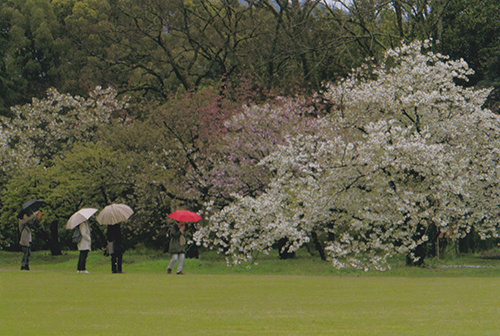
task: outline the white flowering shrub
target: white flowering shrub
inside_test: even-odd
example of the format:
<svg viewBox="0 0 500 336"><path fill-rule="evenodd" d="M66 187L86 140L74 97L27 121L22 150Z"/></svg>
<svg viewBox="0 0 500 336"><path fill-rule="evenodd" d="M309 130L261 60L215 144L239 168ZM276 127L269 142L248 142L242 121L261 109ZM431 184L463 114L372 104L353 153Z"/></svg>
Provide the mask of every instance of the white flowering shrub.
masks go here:
<svg viewBox="0 0 500 336"><path fill-rule="evenodd" d="M332 238L325 242L328 256L336 267L347 267L385 269L389 257L403 252L415 261L423 257L414 254L415 248L429 240L429 229L450 233L454 238L464 237L473 227L482 238L497 236L498 224L495 200L498 194L500 118L482 107L489 91L463 87L456 84L454 79L466 80L472 71L464 61L450 61L447 57L427 51L427 42L415 42L387 52L383 63L379 67L358 69L348 78L335 85L331 84L322 95L336 106L333 113L321 119L321 130L317 134L291 138L260 163L275 171L276 175L265 194L255 198L243 197L210 218L209 225L196 232L195 239L199 244L217 248L237 262L250 258L256 250L266 252L282 237L290 243L284 248L294 251L310 240L312 232Z"/></svg>
<svg viewBox="0 0 500 336"><path fill-rule="evenodd" d="M32 104L11 107L12 117L0 116L0 156L2 171L7 172L16 169L21 169L27 165L37 164L52 157L63 150L71 148L72 144L76 142L85 142L93 140L97 130L98 125L109 122L112 113L122 111L126 106L126 99L117 99L117 93L113 88L103 89L99 87L90 93L88 98L63 94L54 89L49 89L46 98L40 100L33 99Z"/></svg>

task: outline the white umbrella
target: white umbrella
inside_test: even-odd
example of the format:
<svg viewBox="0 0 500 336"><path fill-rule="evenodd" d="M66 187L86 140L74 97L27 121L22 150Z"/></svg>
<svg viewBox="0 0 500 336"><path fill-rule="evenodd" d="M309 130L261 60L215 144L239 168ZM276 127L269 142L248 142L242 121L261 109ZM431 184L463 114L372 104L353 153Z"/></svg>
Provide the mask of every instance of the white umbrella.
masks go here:
<svg viewBox="0 0 500 336"><path fill-rule="evenodd" d="M102 225L113 225L125 221L133 214L133 210L128 206L124 204L112 204L105 207L99 214L96 219Z"/></svg>
<svg viewBox="0 0 500 336"><path fill-rule="evenodd" d="M72 229L74 228L83 222L89 219L94 213L98 211L98 209L90 208L82 208L71 216L67 223L66 229Z"/></svg>

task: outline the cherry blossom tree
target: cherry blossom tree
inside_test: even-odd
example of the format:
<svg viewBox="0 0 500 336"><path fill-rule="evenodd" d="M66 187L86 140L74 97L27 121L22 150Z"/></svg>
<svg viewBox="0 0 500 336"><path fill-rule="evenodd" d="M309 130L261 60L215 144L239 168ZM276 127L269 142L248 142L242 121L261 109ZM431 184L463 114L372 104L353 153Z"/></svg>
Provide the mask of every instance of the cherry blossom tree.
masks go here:
<svg viewBox="0 0 500 336"><path fill-rule="evenodd" d="M261 160L273 152L276 146L287 143L287 138L301 134L311 134L317 131L316 112L314 107L303 97L289 98L277 97L268 100L264 105L245 105L230 118L223 123L224 131L220 138L218 150L220 159L210 172L211 182L217 190L217 194L225 200L232 199L231 193L242 195L258 195L265 190L273 173L264 166L258 164Z"/></svg>
<svg viewBox="0 0 500 336"><path fill-rule="evenodd" d="M43 161L46 163L55 155L69 149L76 142L85 142L94 140L99 125L109 122L112 112L117 115L127 107L127 98L118 99L116 91L112 88L104 89L98 87L90 93L88 98L63 94L52 88L47 91L47 97L43 99L33 99L31 104L11 107L11 117L0 117L0 152L1 168L4 173L30 165L38 164Z"/></svg>
<svg viewBox="0 0 500 336"><path fill-rule="evenodd" d="M412 264L420 264L426 255L422 249L435 233L446 232L455 238L465 237L473 228L482 238L498 236L498 220L494 200L498 195L500 118L482 106L490 90L478 90L457 85L455 79L466 80L473 72L463 60L451 61L446 56L429 52L429 41L413 43L386 51L383 63L377 66L368 64L337 84L329 84L321 96L335 106L332 113L320 119L320 131L313 135L301 135L292 137L259 163L275 172L266 192L257 197L237 196L237 200L211 217L208 226L200 229L195 236L196 243L215 248L231 257L235 263L251 259L256 251L268 253L279 239L287 238L288 243L283 249L295 251L316 236L322 237L328 257L336 267L346 267L386 269L388 257L404 253Z"/></svg>

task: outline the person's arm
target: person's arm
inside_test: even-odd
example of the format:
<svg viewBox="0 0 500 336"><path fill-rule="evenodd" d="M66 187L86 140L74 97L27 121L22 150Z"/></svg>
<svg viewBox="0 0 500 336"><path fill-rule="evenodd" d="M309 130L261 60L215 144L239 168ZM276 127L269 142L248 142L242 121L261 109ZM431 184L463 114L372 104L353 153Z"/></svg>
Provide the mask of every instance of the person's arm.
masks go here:
<svg viewBox="0 0 500 336"><path fill-rule="evenodd" d="M19 231L22 232L22 231L28 224L29 223L34 220L36 216L39 212L40 211L37 211L30 216L25 219L21 219L19 222Z"/></svg>

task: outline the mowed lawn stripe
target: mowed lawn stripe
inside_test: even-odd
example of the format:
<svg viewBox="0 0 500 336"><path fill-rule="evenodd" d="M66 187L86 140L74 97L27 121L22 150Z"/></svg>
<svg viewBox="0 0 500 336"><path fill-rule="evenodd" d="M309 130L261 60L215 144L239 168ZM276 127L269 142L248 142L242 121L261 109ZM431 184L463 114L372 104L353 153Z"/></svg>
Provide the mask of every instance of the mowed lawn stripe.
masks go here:
<svg viewBox="0 0 500 336"><path fill-rule="evenodd" d="M182 276L153 273L130 273L116 275L98 272L86 275L44 270L33 272L5 271L0 273L1 295L1 317L0 334L5 335L244 335L497 335L500 328L500 308L499 279L492 277L469 278L465 277L414 277L380 277L260 275L201 275L189 274Z"/></svg>

